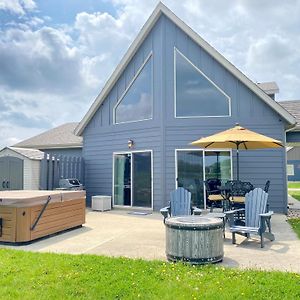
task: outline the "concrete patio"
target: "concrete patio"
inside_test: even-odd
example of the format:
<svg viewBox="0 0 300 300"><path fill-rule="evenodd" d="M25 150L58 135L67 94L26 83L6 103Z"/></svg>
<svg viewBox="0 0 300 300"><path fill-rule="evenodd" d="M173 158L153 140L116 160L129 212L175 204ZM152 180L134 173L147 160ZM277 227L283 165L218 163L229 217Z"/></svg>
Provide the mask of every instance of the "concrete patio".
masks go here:
<svg viewBox="0 0 300 300"><path fill-rule="evenodd" d="M149 260L155 259L160 260L166 260L165 253L165 233L161 215L157 213L146 215L136 215L124 210L115 210L108 212L96 212L88 210L84 227L70 231L38 241L28 245L16 246L1 245L2 248L11 248L29 251L80 254L92 254L112 256L124 256L132 258L141 258ZM254 268L268 270L290 271L300 273L300 241L287 223L285 215L275 214L272 218L272 225L276 240L273 242L266 240L265 248L260 249L259 239L252 238L248 241L241 236L237 236L237 244L232 246L231 239L231 234L226 231L226 238L224 244L224 260L220 265L232 267L249 268Z"/></svg>

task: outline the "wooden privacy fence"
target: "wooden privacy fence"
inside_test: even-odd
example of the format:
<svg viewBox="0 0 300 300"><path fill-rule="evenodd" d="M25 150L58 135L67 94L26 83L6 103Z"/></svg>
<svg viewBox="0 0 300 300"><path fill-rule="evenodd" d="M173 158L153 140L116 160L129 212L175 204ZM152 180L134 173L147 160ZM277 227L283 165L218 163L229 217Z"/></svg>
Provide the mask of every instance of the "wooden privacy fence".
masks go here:
<svg viewBox="0 0 300 300"><path fill-rule="evenodd" d="M84 161L82 157L76 157L61 155L52 155L45 153L44 157L41 161L40 168L40 189L45 190L52 190L59 187L59 179L64 178L75 178L79 179L82 184L84 184Z"/></svg>

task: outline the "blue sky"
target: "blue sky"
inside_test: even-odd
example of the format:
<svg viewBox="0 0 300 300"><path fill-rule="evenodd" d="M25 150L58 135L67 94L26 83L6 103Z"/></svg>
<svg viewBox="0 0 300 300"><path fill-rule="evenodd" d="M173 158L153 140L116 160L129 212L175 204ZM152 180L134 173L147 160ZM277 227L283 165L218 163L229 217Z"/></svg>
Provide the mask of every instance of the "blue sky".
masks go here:
<svg viewBox="0 0 300 300"><path fill-rule="evenodd" d="M129 46L157 4L155 0L110 0L0 0L0 147L13 144L23 139L30 137L57 125L72 121L80 121ZM296 0L279 1L257 0L233 0L229 1L211 0L190 0L184 1L164 0L165 4L254 82L277 81L280 91L277 100L300 99L300 1Z"/></svg>

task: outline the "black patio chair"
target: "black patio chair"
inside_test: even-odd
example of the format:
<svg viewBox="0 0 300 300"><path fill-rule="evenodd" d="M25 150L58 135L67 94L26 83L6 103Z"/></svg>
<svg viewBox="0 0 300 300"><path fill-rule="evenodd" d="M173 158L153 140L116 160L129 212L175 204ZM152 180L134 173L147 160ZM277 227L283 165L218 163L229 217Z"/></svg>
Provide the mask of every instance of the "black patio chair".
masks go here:
<svg viewBox="0 0 300 300"><path fill-rule="evenodd" d="M222 197L221 192L219 188L221 185L221 180L216 178L210 178L205 181L206 195L206 206L209 207L211 212L212 212L215 207L222 208L224 198Z"/></svg>

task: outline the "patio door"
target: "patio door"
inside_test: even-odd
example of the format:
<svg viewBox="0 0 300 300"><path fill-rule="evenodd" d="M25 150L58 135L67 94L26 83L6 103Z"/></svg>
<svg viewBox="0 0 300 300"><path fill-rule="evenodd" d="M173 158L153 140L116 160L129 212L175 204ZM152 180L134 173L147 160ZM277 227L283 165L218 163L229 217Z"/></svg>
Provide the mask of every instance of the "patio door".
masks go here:
<svg viewBox="0 0 300 300"><path fill-rule="evenodd" d="M129 206L151 208L152 206L152 155L151 151L135 151L137 152L118 153L114 155L114 167L113 190L114 205Z"/></svg>
<svg viewBox="0 0 300 300"><path fill-rule="evenodd" d="M198 207L204 207L203 186L204 175L203 172L203 150L178 150L177 153L177 187L182 187L186 189L191 192L191 196L192 204Z"/></svg>
<svg viewBox="0 0 300 300"><path fill-rule="evenodd" d="M222 181L220 182L225 182L231 179L231 152L229 151L216 151L218 150L211 151L207 151L206 149L205 154L205 180L212 178L219 179Z"/></svg>
<svg viewBox="0 0 300 300"><path fill-rule="evenodd" d="M198 207L204 208L206 207L205 194L205 187L204 182L206 179L213 178L220 179L222 183L232 179L232 174L231 151L227 150L193 150L195 149L185 150L178 149L176 152L176 187L183 187L191 192L192 204Z"/></svg>

